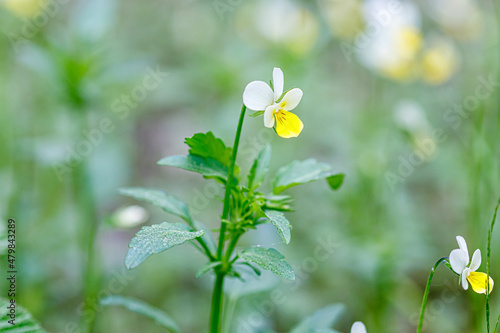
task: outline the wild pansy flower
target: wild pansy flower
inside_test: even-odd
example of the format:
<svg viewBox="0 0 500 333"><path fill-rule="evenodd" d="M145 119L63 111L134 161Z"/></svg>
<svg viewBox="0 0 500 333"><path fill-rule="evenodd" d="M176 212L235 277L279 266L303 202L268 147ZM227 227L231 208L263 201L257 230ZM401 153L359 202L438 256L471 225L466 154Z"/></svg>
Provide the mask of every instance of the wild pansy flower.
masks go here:
<svg viewBox="0 0 500 333"><path fill-rule="evenodd" d="M351 328L351 333L367 333L366 327L365 326L362 322L358 321L354 323Z"/></svg>
<svg viewBox="0 0 500 333"><path fill-rule="evenodd" d="M245 106L250 109L256 111L263 111L264 117L264 126L270 128L276 126L276 131L279 136L285 138L297 137L301 132L303 128L303 123L297 116L289 111L293 110L299 103L303 95L302 89L294 88L286 92L283 97L284 77L282 70L278 68L274 68L273 73L272 88L266 83L262 81L252 81L247 85L243 94L243 101Z"/></svg>
<svg viewBox="0 0 500 333"><path fill-rule="evenodd" d="M481 253L479 249L475 251L469 263L469 255L467 245L465 239L458 235L456 238L460 249L454 249L450 254L449 259L451 267L455 272L461 276L460 282L465 291L468 289L468 284L470 283L474 292L481 294L484 294L488 292L487 287L487 282L488 276L484 273L475 271L481 266ZM494 284L493 279L489 276L489 291L491 292Z"/></svg>

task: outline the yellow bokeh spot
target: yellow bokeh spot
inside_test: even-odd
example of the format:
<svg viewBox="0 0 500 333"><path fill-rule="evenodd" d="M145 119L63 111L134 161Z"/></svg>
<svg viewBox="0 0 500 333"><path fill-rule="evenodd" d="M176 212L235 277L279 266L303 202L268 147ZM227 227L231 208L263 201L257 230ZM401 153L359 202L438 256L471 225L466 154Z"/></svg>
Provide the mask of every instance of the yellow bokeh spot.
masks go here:
<svg viewBox="0 0 500 333"><path fill-rule="evenodd" d="M422 35L418 29L411 27L407 27L400 30L397 34L395 41L395 59L379 68L382 74L392 79L403 81L413 79L417 76L418 62L417 60L422 46Z"/></svg>
<svg viewBox="0 0 500 333"><path fill-rule="evenodd" d="M301 132L303 128L303 124L299 117L292 113L281 109L275 114L276 120L276 131L279 136L283 138L288 138L297 137Z"/></svg>
<svg viewBox="0 0 500 333"><path fill-rule="evenodd" d="M398 55L404 59L409 60L414 59L420 50L422 46L422 36L419 30L412 27L408 27L401 30L398 35L397 42L397 49Z"/></svg>
<svg viewBox="0 0 500 333"><path fill-rule="evenodd" d="M381 72L386 76L393 79L398 80L408 80L414 77L415 71L415 65L414 61L404 60L406 61L401 61L392 65L381 68Z"/></svg>
<svg viewBox="0 0 500 333"><path fill-rule="evenodd" d="M425 51L422 58L421 71L422 69L422 78L427 82L431 84L441 84L449 80L456 70L457 64L457 56L455 52L452 48L445 46L436 46L438 47L431 48Z"/></svg>
<svg viewBox="0 0 500 333"><path fill-rule="evenodd" d="M475 271L469 273L471 274L467 277L467 279L471 285L474 292L481 294L483 294L487 293L487 277L488 277L486 273L478 272L473 272ZM493 289L494 283L493 279L489 276L489 291L491 292Z"/></svg>
<svg viewBox="0 0 500 333"><path fill-rule="evenodd" d="M44 8L48 1L46 0L4 0L3 2L6 9L21 17L31 18L38 13Z"/></svg>
<svg viewBox="0 0 500 333"><path fill-rule="evenodd" d="M364 22L362 10L362 3L358 0L327 0L319 2L323 5L323 13L326 17L328 25L333 35L341 39L350 41L355 38L364 27Z"/></svg>

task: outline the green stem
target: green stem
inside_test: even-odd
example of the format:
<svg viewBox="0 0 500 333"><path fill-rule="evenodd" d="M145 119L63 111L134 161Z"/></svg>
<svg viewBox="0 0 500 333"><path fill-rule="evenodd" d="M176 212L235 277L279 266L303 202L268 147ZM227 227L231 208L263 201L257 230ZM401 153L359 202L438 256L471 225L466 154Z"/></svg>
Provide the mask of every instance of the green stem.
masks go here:
<svg viewBox="0 0 500 333"><path fill-rule="evenodd" d="M499 200L496 206L494 213L488 233L487 253L486 270L487 278L486 282L487 286L486 301L486 316L487 332L489 333L490 331L490 291L489 287L490 269L491 247L491 242L492 234L495 223L498 210L500 203L500 197Z"/></svg>
<svg viewBox="0 0 500 333"><path fill-rule="evenodd" d="M431 270L428 279L425 291L423 298L420 315L417 329L417 333L421 333L422 329L424 316L430 290L430 288L433 276L435 271L439 265L443 262L448 259L447 257L443 257L437 261Z"/></svg>
<svg viewBox="0 0 500 333"><path fill-rule="evenodd" d="M96 293L98 286L96 279L97 275L97 264L95 258L95 240L99 225L96 210L93 194L88 164L84 158L80 163L75 167L74 174L74 183L75 199L80 207L82 220L82 224L81 228L86 237L85 243L83 245L83 251L86 257L83 259L84 271L83 276L84 288L83 286L84 293L83 297L84 307L80 323L84 332L93 332L96 315L88 316L88 314L95 311ZM80 130L87 127L87 120L86 113L80 114L81 122ZM84 319L86 313L88 319Z"/></svg>
<svg viewBox="0 0 500 333"><path fill-rule="evenodd" d="M230 197L233 184L234 172L237 154L245 114L246 108L244 104L241 110L233 147L226 184L225 195L223 206L223 210L221 218L221 225L217 253L217 259L222 261L224 253L225 241L227 225L227 221L229 216ZM212 298L210 321L210 333L220 333L221 325L223 302L223 289L224 279L227 273L227 262L226 260L222 262L222 269L218 269L216 272L216 278Z"/></svg>
<svg viewBox="0 0 500 333"><path fill-rule="evenodd" d="M231 239L230 243L224 257L224 263L228 263L231 261L229 261L234 250L240 237L243 234L240 232L236 233Z"/></svg>
<svg viewBox="0 0 500 333"><path fill-rule="evenodd" d="M196 238L197 241L201 246L203 250L211 262L215 261L215 258L208 247L205 241L204 240L200 238Z"/></svg>
<svg viewBox="0 0 500 333"><path fill-rule="evenodd" d="M236 158L239 144L244 117L246 109L245 105L243 105L240 114L240 116L234 142L228 175L226 185L225 196L224 200L222 216L221 218L223 221L227 221L229 214L229 205L232 183L233 185L233 178ZM218 259L222 259L224 247L226 229L227 227L226 222L223 222L221 225L217 256Z"/></svg>
<svg viewBox="0 0 500 333"><path fill-rule="evenodd" d="M210 331L212 333L220 333L220 325L222 316L223 296L223 288L225 273L220 272L216 272L216 278L215 280L213 294L211 308Z"/></svg>

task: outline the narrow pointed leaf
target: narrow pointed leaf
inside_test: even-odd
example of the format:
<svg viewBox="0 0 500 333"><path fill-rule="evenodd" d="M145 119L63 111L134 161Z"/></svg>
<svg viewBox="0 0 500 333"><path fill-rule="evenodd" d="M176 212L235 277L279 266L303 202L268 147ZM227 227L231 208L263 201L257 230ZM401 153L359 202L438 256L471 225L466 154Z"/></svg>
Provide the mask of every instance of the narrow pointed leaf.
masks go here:
<svg viewBox="0 0 500 333"><path fill-rule="evenodd" d="M216 262L209 262L200 268L196 274L196 276L197 278L202 276L214 268L219 266L223 263L219 261L214 261Z"/></svg>
<svg viewBox="0 0 500 333"><path fill-rule="evenodd" d="M257 117L264 114L266 112L264 111L257 111L251 114L248 115L251 117Z"/></svg>
<svg viewBox="0 0 500 333"><path fill-rule="evenodd" d="M270 210L268 210L264 211L264 213L269 220L277 229L280 236L285 243L285 244L289 244L291 235L290 228L290 224L288 220L287 220L282 212Z"/></svg>
<svg viewBox="0 0 500 333"><path fill-rule="evenodd" d="M290 280L295 280L295 274L291 266L284 260L284 256L276 250L272 248L267 249L260 247L252 247L247 249L240 254L240 257L247 261L255 263L263 269L268 270L278 275Z"/></svg>
<svg viewBox="0 0 500 333"><path fill-rule="evenodd" d="M11 303L9 299L4 298L0 297L0 332L13 333L47 333L41 326L36 319L34 319L30 313L24 308L18 304L15 304L15 318L10 317L10 309ZM14 325L10 324L14 322Z"/></svg>
<svg viewBox="0 0 500 333"><path fill-rule="evenodd" d="M265 176L268 171L271 157L271 146L267 143L264 148L260 151L251 168L249 173L248 180L248 186L250 189L257 188L263 181Z"/></svg>
<svg viewBox="0 0 500 333"><path fill-rule="evenodd" d="M144 302L140 300L128 297L125 297L117 295L112 295L114 296L109 296L100 300L100 304L106 306L121 306L133 312L143 315L152 319L173 333L180 333L181 331L179 327L170 316L163 311Z"/></svg>
<svg viewBox="0 0 500 333"><path fill-rule="evenodd" d="M288 165L279 169L273 181L273 192L277 194L291 187L327 178L335 175L330 165L316 161L315 159L308 159L304 161L295 161Z"/></svg>
<svg viewBox="0 0 500 333"><path fill-rule="evenodd" d="M197 156L187 155L189 156L174 155L162 159L157 163L160 165L170 166L180 168L185 170L199 173L206 178L215 178L220 180L224 182L227 178L228 169L219 162L215 160L211 159L205 159Z"/></svg>
<svg viewBox="0 0 500 333"><path fill-rule="evenodd" d="M344 311L344 305L340 304L332 304L318 310L311 315L307 317L303 320L295 327L289 333L299 333L322 332L337 332L331 329L333 325L337 322Z"/></svg>
<svg viewBox="0 0 500 333"><path fill-rule="evenodd" d="M159 253L175 246L204 235L205 231L191 231L188 226L182 223L172 223L162 222L164 223L143 227L130 242L129 246L129 250L125 259L125 264L128 269L135 268L151 255L155 253Z"/></svg>
<svg viewBox="0 0 500 333"><path fill-rule="evenodd" d="M157 206L158 206L168 213L175 215L181 218L187 222L191 224L192 221L187 204L173 196L171 196L162 191L154 189L142 188L123 188L119 189L119 193L126 196L129 196L141 201L145 201Z"/></svg>

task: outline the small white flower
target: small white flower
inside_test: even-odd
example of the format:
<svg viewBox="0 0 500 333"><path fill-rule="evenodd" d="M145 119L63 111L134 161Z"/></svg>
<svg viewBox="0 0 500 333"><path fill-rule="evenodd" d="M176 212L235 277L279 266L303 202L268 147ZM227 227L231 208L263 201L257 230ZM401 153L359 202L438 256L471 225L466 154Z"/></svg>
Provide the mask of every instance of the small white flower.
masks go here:
<svg viewBox="0 0 500 333"><path fill-rule="evenodd" d="M351 333L367 333L366 327L365 326L362 322L358 321L354 323L351 328Z"/></svg>
<svg viewBox="0 0 500 333"><path fill-rule="evenodd" d="M452 250L449 257L450 265L455 272L460 275L460 282L465 291L467 290L470 283L474 292L483 294L487 292L486 284L487 278L487 274L475 271L481 266L481 252L478 248L474 253L471 260L469 262L469 255L467 245L465 239L459 235L456 238L459 246L459 249ZM491 277L489 279L490 286L489 287L490 293L493 288L494 283Z"/></svg>
<svg viewBox="0 0 500 333"><path fill-rule="evenodd" d="M279 136L286 138L297 137L303 129L303 124L297 116L289 111L293 110L299 103L303 95L302 89L294 88L285 93L282 98L284 83L284 76L282 70L278 68L274 68L273 73L273 84L274 90L266 83L262 81L255 81L251 82L247 85L243 94L243 101L245 106L252 110L259 111L264 111L264 126L270 128L276 124L276 131Z"/></svg>

